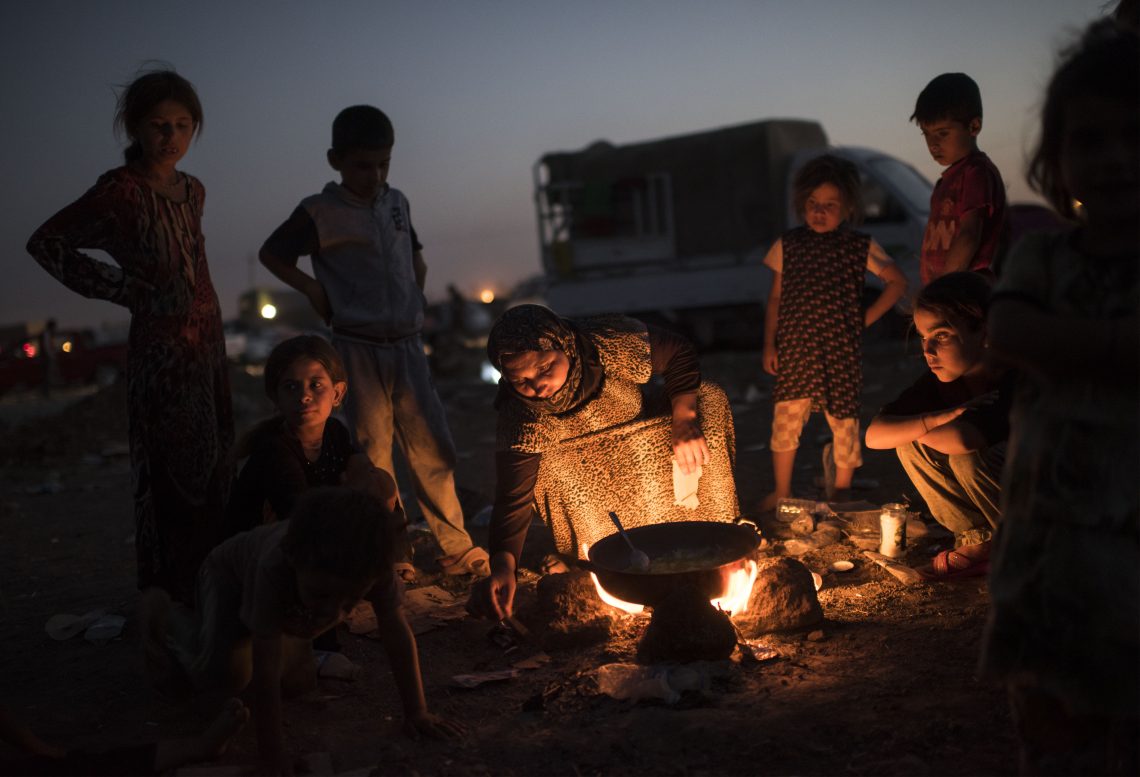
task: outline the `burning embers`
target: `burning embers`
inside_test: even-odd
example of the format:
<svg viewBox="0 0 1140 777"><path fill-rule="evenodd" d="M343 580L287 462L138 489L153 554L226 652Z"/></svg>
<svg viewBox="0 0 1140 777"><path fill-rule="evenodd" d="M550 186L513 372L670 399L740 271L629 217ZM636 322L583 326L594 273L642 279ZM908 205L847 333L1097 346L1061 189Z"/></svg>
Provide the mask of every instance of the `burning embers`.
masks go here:
<svg viewBox="0 0 1140 777"><path fill-rule="evenodd" d="M751 592L756 578L758 567L755 561L749 559L741 562L740 567L730 572L723 593L709 601L711 606L730 615L742 613L747 611ZM607 604L630 614L641 614L644 610L644 604L625 601L609 593L600 583L596 574L591 571L590 576L599 597ZM583 544L583 556L588 555L588 546Z"/></svg>

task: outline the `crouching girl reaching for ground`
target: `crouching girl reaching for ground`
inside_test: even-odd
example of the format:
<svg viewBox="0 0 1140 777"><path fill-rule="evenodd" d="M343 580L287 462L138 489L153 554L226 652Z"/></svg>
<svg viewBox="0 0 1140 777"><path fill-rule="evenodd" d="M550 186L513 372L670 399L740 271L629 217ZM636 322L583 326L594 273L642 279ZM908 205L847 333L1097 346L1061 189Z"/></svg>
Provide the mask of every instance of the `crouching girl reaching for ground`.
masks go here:
<svg viewBox="0 0 1140 777"><path fill-rule="evenodd" d="M196 613L171 603L165 592L153 588L144 593L143 622L148 673L159 688L170 694L232 695L251 685L259 755L265 773L288 773L290 765L282 725L282 695L296 695L316 688L316 671L311 640L340 623L362 597L371 601L403 704L407 733L444 736L462 733L461 726L429 713L424 696L415 641L401 606L401 588L391 565L391 515L376 499L358 490L340 487L311 489L299 498L289 520L264 525L230 538L212 551L199 570Z"/></svg>

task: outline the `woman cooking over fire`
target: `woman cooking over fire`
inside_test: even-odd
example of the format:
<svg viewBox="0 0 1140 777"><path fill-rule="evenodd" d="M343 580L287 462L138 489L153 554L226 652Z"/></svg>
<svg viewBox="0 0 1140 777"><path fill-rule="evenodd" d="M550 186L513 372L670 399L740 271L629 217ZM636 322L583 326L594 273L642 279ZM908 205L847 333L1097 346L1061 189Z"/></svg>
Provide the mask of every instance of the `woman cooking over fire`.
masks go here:
<svg viewBox="0 0 1140 777"><path fill-rule="evenodd" d="M503 618L511 613L516 584L516 570L535 506L551 529L560 555L576 558L589 545L615 531L607 513L615 510L627 527L682 520L732 521L738 510L732 470L735 442L731 411L723 391L713 383L702 382L695 351L686 339L627 317L612 316L570 321L539 305L521 305L505 312L490 331L487 356L502 375L495 404L498 415L495 501L490 526L491 576L475 585L470 608L478 614ZM663 377L664 391L648 384L654 375Z"/></svg>

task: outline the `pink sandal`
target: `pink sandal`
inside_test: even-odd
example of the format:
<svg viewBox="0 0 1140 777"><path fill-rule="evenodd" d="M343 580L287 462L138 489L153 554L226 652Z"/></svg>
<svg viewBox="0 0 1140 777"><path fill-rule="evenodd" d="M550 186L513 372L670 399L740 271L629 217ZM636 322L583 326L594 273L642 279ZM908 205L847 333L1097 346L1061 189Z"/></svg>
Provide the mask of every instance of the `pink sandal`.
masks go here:
<svg viewBox="0 0 1140 777"><path fill-rule="evenodd" d="M923 570L925 578L933 580L945 580L986 575L990 564L988 559L973 559L966 555L954 550L943 550L933 558L928 570Z"/></svg>

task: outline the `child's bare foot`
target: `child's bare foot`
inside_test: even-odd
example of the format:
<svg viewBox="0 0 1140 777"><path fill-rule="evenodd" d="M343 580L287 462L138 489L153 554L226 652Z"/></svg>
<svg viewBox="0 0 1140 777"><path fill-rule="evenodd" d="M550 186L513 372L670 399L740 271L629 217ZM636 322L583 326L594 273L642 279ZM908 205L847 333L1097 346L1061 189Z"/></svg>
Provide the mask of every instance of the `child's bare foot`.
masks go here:
<svg viewBox="0 0 1140 777"><path fill-rule="evenodd" d="M223 709L203 733L195 737L187 737L160 741L157 745L155 759L155 773L162 773L186 764L215 760L222 756L231 740L246 724L250 718L250 712L238 698L229 698L224 704Z"/></svg>
<svg viewBox="0 0 1140 777"><path fill-rule="evenodd" d="M190 687L184 671L166 643L169 620L171 616L172 602L168 592L154 586L143 591L138 608L144 663L144 672L156 690L168 699L181 700L190 695Z"/></svg>
<svg viewBox="0 0 1140 777"><path fill-rule="evenodd" d="M852 492L850 487L846 488L841 488L835 487L826 493L826 501L836 503L840 503L852 501Z"/></svg>
<svg viewBox="0 0 1140 777"><path fill-rule="evenodd" d="M762 513L773 511L775 510L780 499L791 498L791 493L783 494L774 491L766 495L757 506L757 512Z"/></svg>
<svg viewBox="0 0 1140 777"><path fill-rule="evenodd" d="M204 756L203 760L217 758L223 755L230 741L248 722L250 718L250 711L239 698L230 698L225 703L222 710L205 732L198 737Z"/></svg>

